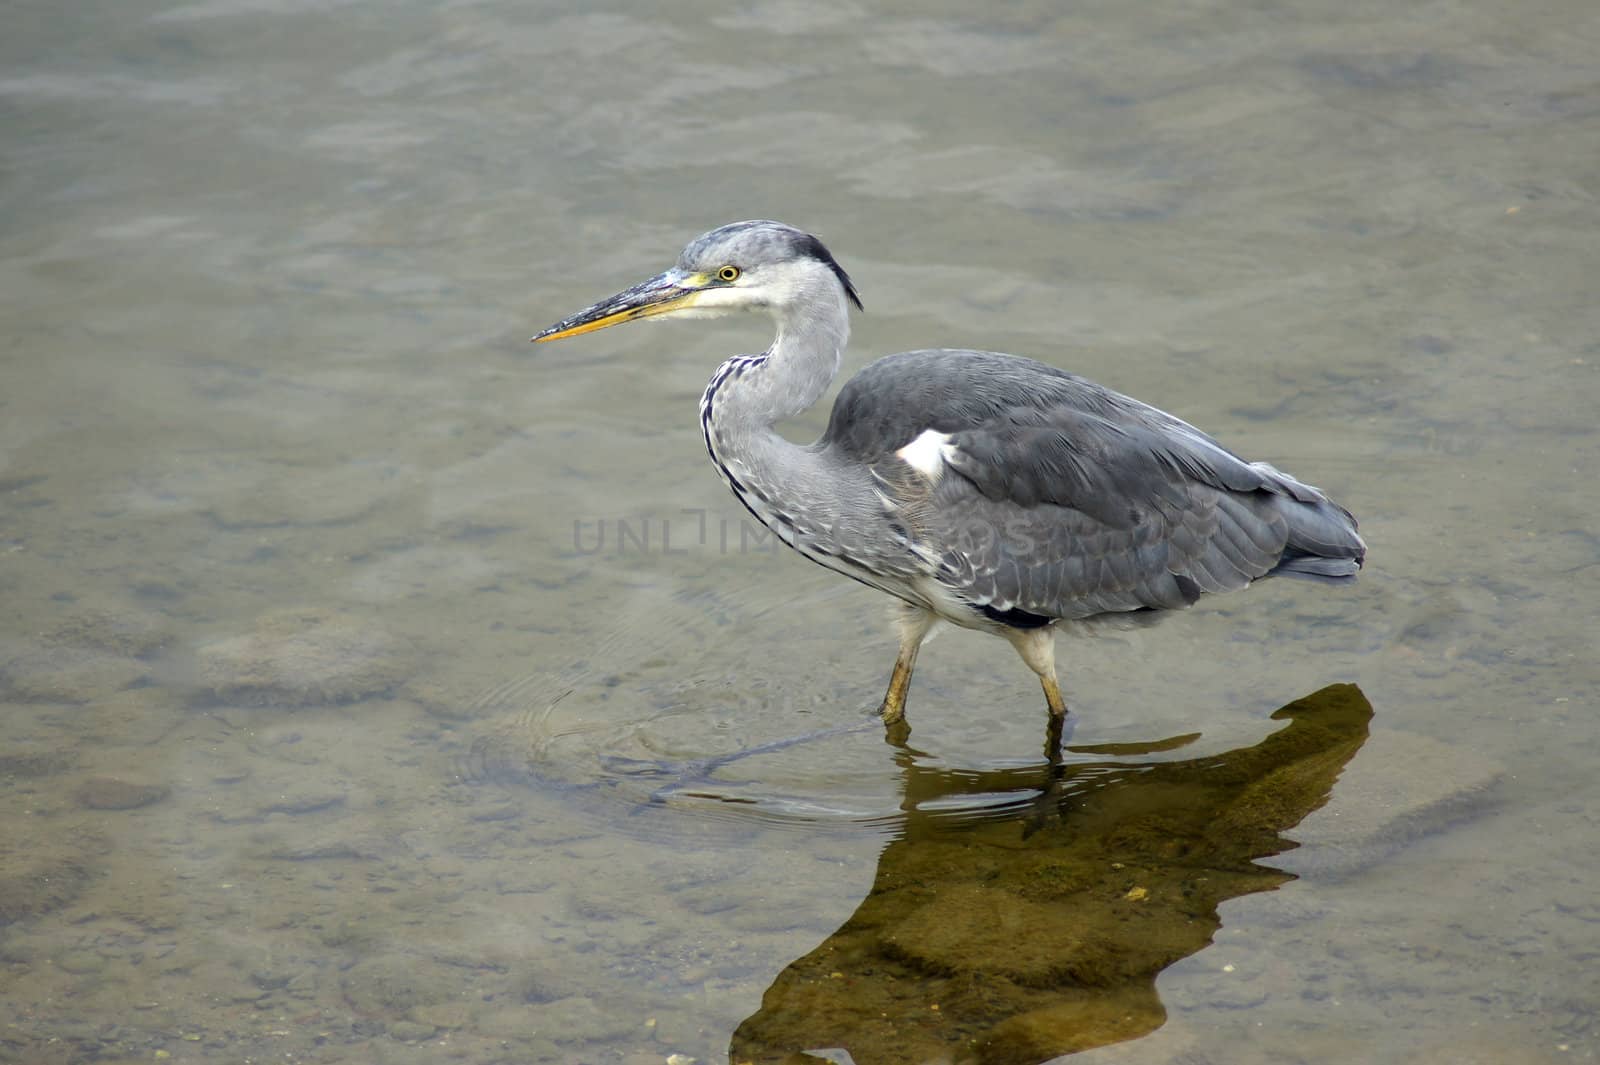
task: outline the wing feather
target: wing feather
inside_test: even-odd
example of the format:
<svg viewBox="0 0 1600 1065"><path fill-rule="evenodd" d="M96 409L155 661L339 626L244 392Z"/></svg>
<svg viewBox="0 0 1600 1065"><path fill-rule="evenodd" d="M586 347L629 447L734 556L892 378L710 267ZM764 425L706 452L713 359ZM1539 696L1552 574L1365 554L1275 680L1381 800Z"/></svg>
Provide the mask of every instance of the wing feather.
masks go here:
<svg viewBox="0 0 1600 1065"><path fill-rule="evenodd" d="M1352 517L1316 490L1263 463L1248 463L1206 434L1169 414L1042 363L983 352L927 351L891 356L868 367L842 390L821 445L872 467L878 496L903 526L934 577L967 602L1061 618L1082 618L1103 612L1186 607L1203 592L1229 591L1285 568L1323 576L1353 574L1365 552ZM941 475L929 478L893 454L931 428L948 437Z"/></svg>

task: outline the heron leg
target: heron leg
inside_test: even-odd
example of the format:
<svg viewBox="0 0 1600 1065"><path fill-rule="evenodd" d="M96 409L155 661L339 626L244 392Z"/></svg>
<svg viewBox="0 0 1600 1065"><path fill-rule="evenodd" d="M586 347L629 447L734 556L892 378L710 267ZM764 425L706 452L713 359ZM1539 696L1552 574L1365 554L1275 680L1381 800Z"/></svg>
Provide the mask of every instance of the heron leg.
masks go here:
<svg viewBox="0 0 1600 1065"><path fill-rule="evenodd" d="M1039 678L1052 718L1063 718L1068 711L1059 687L1055 665L1055 631L1053 625L1028 629L1008 629L1005 634L1026 664L1034 671Z"/></svg>
<svg viewBox="0 0 1600 1065"><path fill-rule="evenodd" d="M885 725L892 725L904 718L905 702L914 667L921 646L937 620L936 615L922 608L907 604L900 604L896 617L900 634L900 648L886 694L878 712Z"/></svg>
<svg viewBox="0 0 1600 1065"><path fill-rule="evenodd" d="M1041 674L1040 678L1049 711L1052 717L1058 719L1064 717L1068 712L1062 695L1060 691L1057 678L1053 669L1049 673Z"/></svg>
<svg viewBox="0 0 1600 1065"><path fill-rule="evenodd" d="M903 718L906 696L919 646L913 645L908 649L903 647L897 658L887 691L879 709L879 714L886 725L899 721Z"/></svg>

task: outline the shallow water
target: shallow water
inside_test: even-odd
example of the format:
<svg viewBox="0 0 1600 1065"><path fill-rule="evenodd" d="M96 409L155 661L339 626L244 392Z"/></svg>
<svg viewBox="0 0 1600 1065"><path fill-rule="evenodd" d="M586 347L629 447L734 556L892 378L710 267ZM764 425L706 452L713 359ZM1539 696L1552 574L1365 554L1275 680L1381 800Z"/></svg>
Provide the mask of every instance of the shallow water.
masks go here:
<svg viewBox="0 0 1600 1065"><path fill-rule="evenodd" d="M1014 1060L1083 1048L1073 1062L1558 1062L1600 1060L1600 859L1597 409L1600 13L1587 4L1007 5L993 14L956 4L401 5L202 2L10 6L0 25L0 908L0 1060L641 1062L821 1050L838 1060ZM1274 581L1139 631L1060 643L1076 728L1054 793L1036 685L1001 642L949 632L927 648L912 693L908 747L866 723L894 655L880 597L756 540L703 458L694 405L717 360L767 343L757 320L626 329L530 350L532 331L664 267L697 232L743 217L776 217L820 233L864 292L846 370L889 350L948 344L1028 353L1142 397L1327 490L1359 515L1373 554L1353 589ZM1271 811L1196 858L1181 831L1144 878L1097 881L1117 840L1086 794L1168 809L1219 803L1202 771L1165 792L1088 787L1229 761L1282 742L1274 711L1334 685L1355 685L1373 717L1312 769L1273 777ZM1112 948L1111 921L1169 921L1187 861L1240 878L1152 971ZM990 957L1034 928L1106 950L1139 989L1089 1002L1086 970L998 970ZM946 910L905 907L897 947L856 933L910 868L1002 932L950 929ZM994 856L1060 838L1085 865L1046 861L1091 903L1063 902ZM810 973L815 1029L751 1043ZM851 1018L892 961L904 1021ZM1009 980L1031 989L1028 1006L955 1014ZM839 943L866 953L837 969L820 962Z"/></svg>

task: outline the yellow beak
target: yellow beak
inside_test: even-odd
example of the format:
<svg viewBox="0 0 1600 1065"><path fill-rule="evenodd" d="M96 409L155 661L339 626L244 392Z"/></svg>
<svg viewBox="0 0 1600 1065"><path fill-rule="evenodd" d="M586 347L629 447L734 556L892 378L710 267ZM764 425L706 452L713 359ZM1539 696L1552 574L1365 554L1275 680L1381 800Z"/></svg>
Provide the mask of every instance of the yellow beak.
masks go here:
<svg viewBox="0 0 1600 1065"><path fill-rule="evenodd" d="M666 314L692 306L699 295L699 290L684 272L675 268L595 304L545 329L532 338L532 342L541 342L579 335L637 319Z"/></svg>

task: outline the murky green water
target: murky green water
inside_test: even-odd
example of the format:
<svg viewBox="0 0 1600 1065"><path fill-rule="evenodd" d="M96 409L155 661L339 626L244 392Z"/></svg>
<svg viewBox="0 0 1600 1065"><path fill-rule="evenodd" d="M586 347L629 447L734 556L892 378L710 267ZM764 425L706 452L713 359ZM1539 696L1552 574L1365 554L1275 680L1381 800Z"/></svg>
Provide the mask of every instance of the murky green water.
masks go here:
<svg viewBox="0 0 1600 1065"><path fill-rule="evenodd" d="M1073 1062L1564 1062L1600 1060L1598 537L1600 12L1588 4L1002 5L856 3L456 5L140 2L96 5L12 4L0 19L0 1061L558 1062L775 1060L804 1049L854 1061L1026 1061L1082 1049ZM775 217L819 232L856 278L866 301L846 367L910 346L980 346L1043 357L1160 405L1328 490L1360 515L1373 555L1353 590L1274 581L1142 631L1060 644L1064 684L1079 721L1063 764L1046 765L1037 688L1000 641L947 633L922 656L905 747L862 725L894 657L883 604L870 592L742 536L742 513L704 462L694 403L717 361L768 341L757 321L624 329L535 353L532 330L663 267L699 231L743 217Z"/></svg>

